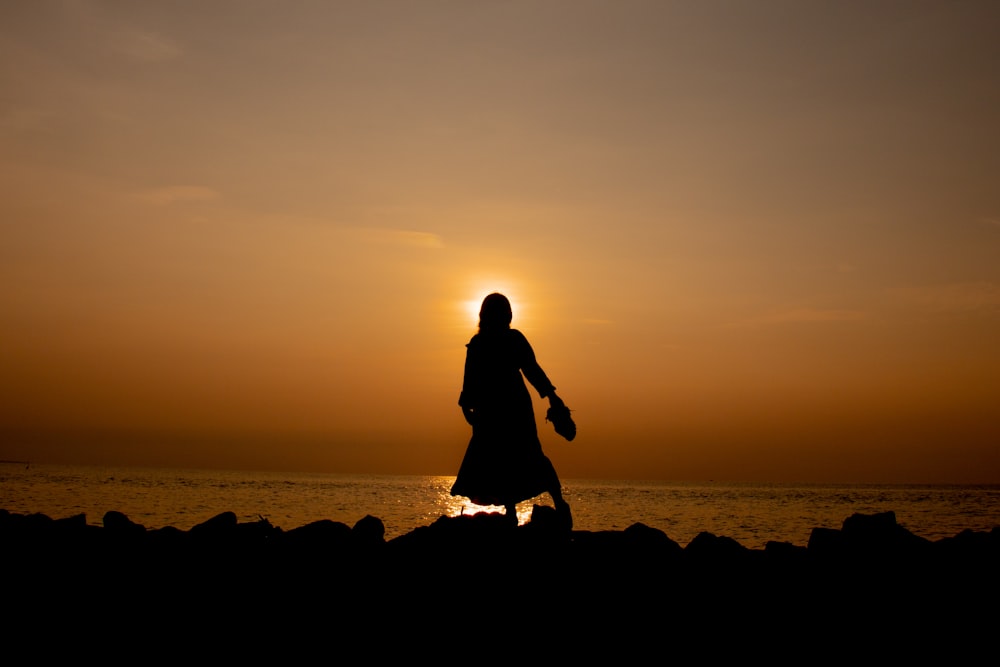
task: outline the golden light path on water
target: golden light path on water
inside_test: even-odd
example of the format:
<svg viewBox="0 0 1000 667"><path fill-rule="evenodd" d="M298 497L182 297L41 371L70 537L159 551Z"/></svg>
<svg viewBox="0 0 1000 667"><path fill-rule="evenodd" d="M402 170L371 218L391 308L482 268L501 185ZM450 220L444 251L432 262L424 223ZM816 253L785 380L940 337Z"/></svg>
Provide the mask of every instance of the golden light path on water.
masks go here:
<svg viewBox="0 0 1000 667"><path fill-rule="evenodd" d="M504 513L503 506L478 505L462 497L451 496L446 489L439 492L439 502L443 510L442 515L450 517L465 515L471 515L481 512L491 512ZM534 505L552 505L552 502L544 502L548 499L548 495L521 503L517 506L518 524L526 523L530 520ZM440 478L447 479L450 484L453 478Z"/></svg>

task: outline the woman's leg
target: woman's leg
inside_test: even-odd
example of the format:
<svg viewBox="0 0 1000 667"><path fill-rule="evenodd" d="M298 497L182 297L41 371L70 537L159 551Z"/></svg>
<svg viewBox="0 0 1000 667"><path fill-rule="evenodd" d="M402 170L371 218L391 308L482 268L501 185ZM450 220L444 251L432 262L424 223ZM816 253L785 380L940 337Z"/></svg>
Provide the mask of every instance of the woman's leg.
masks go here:
<svg viewBox="0 0 1000 667"><path fill-rule="evenodd" d="M564 498L561 491L561 485L557 483L555 487L548 492L554 501L555 508L563 524L566 529L572 529L572 517L570 507L568 503Z"/></svg>
<svg viewBox="0 0 1000 667"><path fill-rule="evenodd" d="M549 457L543 455L542 458L543 473L547 479L545 486L548 486L547 491L553 500L555 508L562 524L568 530L572 529L572 518L569 504L563 496L561 488L561 483Z"/></svg>
<svg viewBox="0 0 1000 667"><path fill-rule="evenodd" d="M507 517L508 521L514 525L518 525L518 519L517 514L516 503L505 504L505 517Z"/></svg>

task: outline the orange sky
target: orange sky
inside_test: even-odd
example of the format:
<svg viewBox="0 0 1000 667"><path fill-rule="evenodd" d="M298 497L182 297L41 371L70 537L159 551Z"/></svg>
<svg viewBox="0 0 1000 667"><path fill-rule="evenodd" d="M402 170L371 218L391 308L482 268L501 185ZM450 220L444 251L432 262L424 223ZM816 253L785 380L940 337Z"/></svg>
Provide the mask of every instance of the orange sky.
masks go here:
<svg viewBox="0 0 1000 667"><path fill-rule="evenodd" d="M586 0L375 2L238 1L137 3L41 0L0 4L0 459L56 463L128 464L298 471L456 474L470 432L457 405L465 343L475 330L469 303L496 289L513 298L515 320L578 420L579 437L567 444L538 416L544 446L563 478L876 482L1000 482L1000 5L994 2L590 2Z"/></svg>

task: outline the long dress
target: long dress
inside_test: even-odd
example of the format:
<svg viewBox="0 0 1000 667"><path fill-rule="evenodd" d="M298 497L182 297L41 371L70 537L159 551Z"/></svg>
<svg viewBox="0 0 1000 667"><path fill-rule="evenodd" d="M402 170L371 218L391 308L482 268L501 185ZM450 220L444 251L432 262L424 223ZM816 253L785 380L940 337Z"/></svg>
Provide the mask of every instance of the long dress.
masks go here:
<svg viewBox="0 0 1000 667"><path fill-rule="evenodd" d="M467 345L463 385L459 405L472 411L473 433L451 492L454 496L465 496L478 505L511 505L559 488L559 480L551 462L543 452L539 438L531 399L525 377L544 399L556 389L536 361L533 350L524 335L516 329L505 328L478 332Z"/></svg>

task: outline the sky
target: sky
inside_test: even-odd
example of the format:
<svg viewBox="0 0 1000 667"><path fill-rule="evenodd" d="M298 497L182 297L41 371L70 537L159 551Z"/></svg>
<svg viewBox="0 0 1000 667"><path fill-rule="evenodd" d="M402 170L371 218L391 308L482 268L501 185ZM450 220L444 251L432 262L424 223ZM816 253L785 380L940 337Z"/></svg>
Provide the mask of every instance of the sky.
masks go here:
<svg viewBox="0 0 1000 667"><path fill-rule="evenodd" d="M1000 11L995 1L654 0L190 1L39 0L0 3L0 459L32 462L313 472L455 475L471 434L458 405L465 350L482 296L498 290L513 300L514 320L574 415L579 436L567 443L543 420L546 403L533 394L542 445L562 478L875 483L1000 483Z"/></svg>

